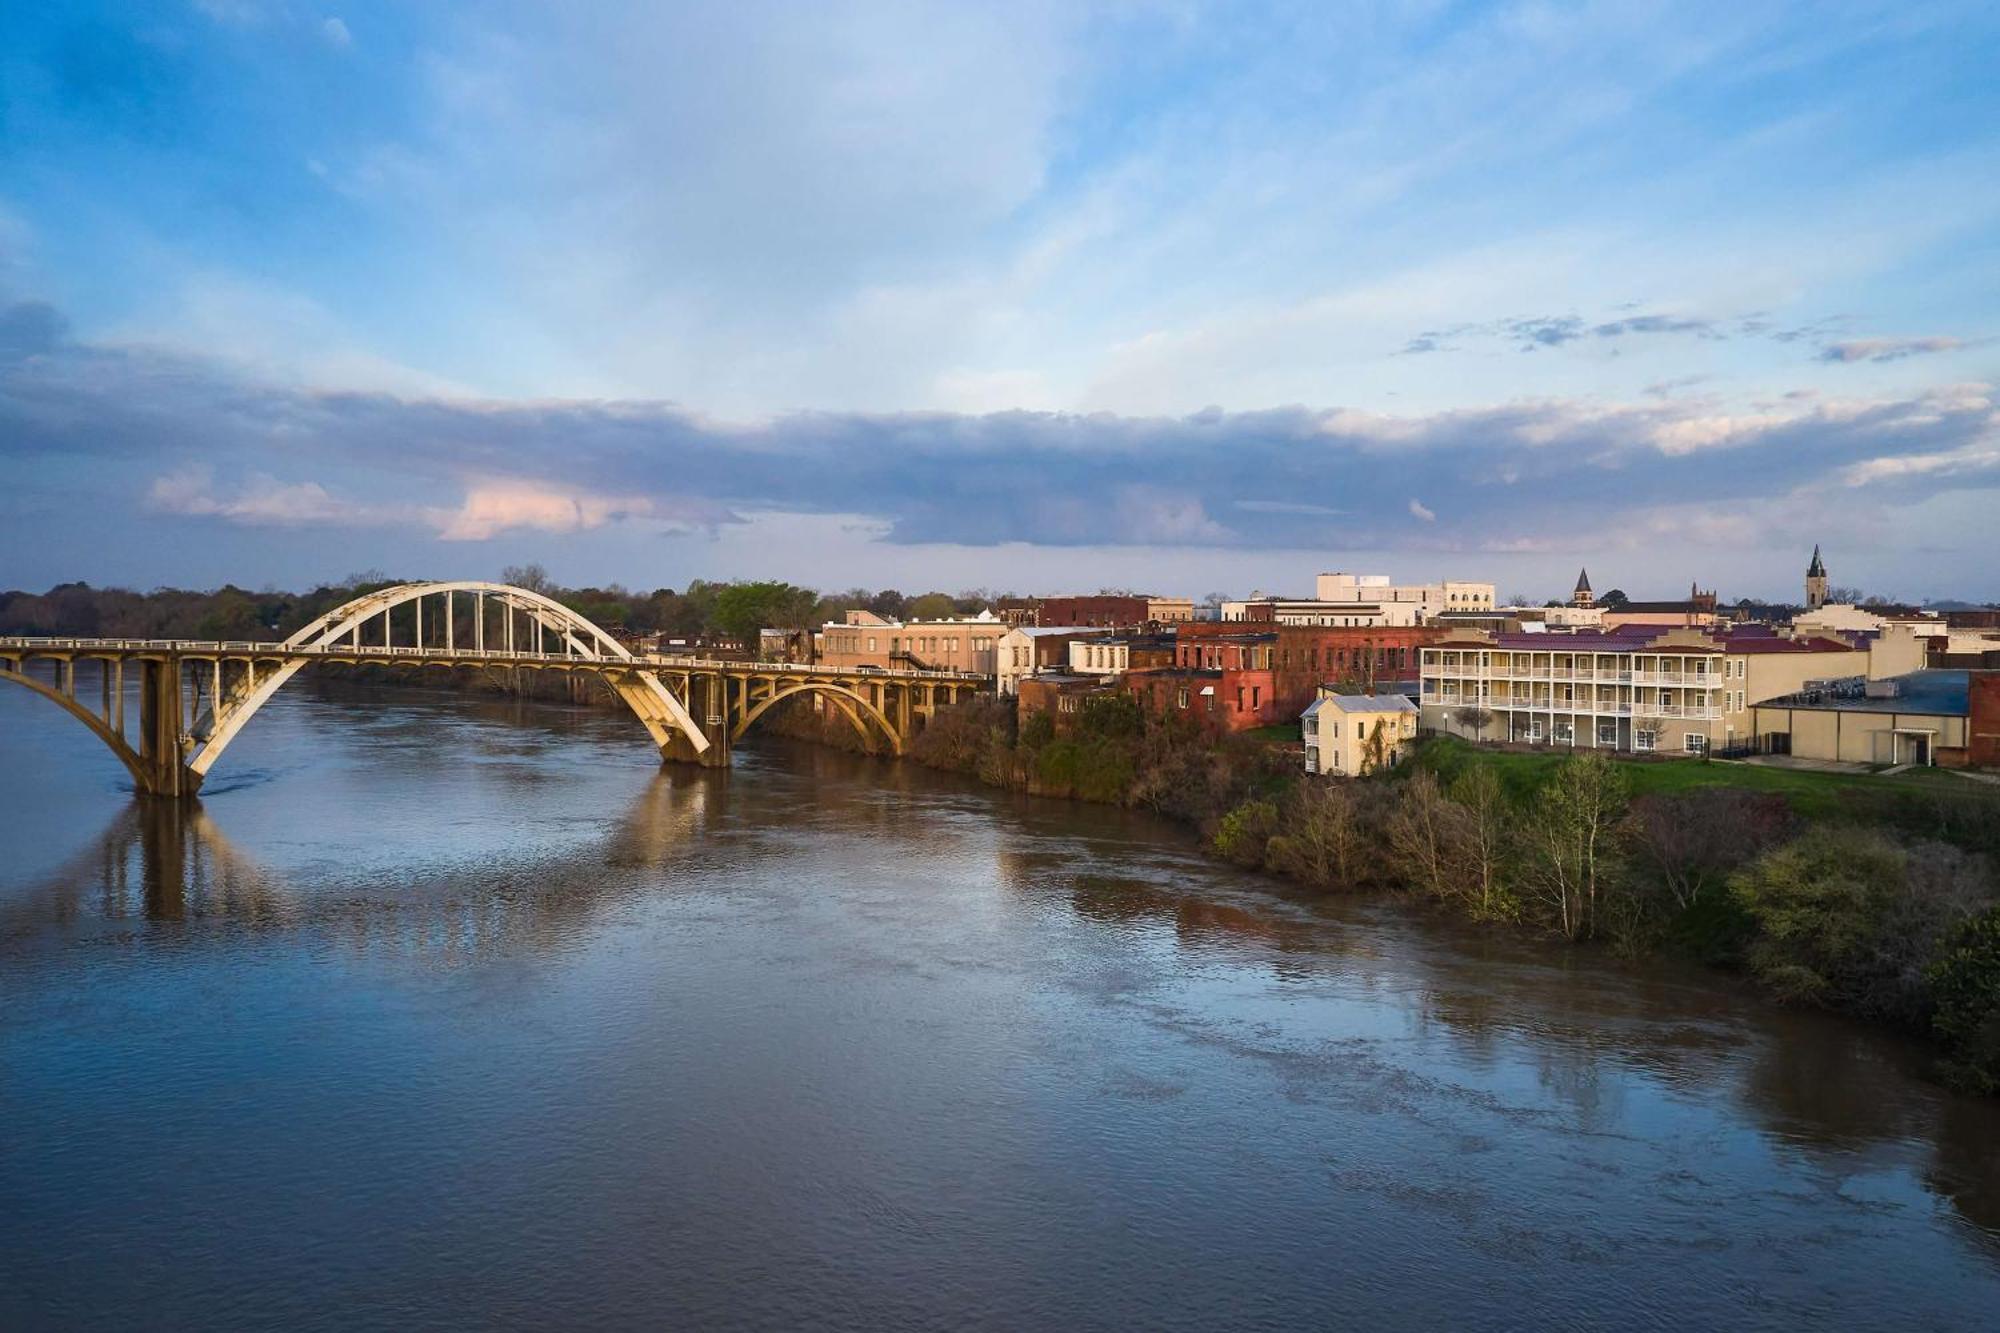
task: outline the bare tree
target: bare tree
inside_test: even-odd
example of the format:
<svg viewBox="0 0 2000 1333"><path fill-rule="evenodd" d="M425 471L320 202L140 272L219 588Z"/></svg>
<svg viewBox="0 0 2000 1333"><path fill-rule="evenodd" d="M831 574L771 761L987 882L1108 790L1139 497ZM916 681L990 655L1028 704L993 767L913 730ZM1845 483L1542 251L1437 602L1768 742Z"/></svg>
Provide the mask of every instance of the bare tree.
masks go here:
<svg viewBox="0 0 2000 1333"><path fill-rule="evenodd" d="M1566 939L1581 939L1594 932L1599 896L1616 867L1616 848L1611 831L1624 806L1624 782L1612 764L1600 754L1583 754L1562 761L1538 797L1528 836L1530 881Z"/></svg>
<svg viewBox="0 0 2000 1333"><path fill-rule="evenodd" d="M1508 861L1514 842L1514 812L1495 774L1485 765L1474 765L1453 783L1450 794L1453 802L1465 812L1467 865L1470 875L1466 890L1475 916L1483 920L1514 916L1517 907L1507 880Z"/></svg>
<svg viewBox="0 0 2000 1333"><path fill-rule="evenodd" d="M1454 710L1450 717L1463 728L1475 731L1477 739L1483 742L1483 731L1494 719L1491 711L1475 704L1464 706Z"/></svg>
<svg viewBox="0 0 2000 1333"><path fill-rule="evenodd" d="M533 592L547 594L555 587L543 566L537 562L521 566L508 566L501 572L501 582Z"/></svg>
<svg viewBox="0 0 2000 1333"><path fill-rule="evenodd" d="M1630 842L1655 869L1674 907L1682 911L1694 905L1711 888L1719 887L1729 873L1789 836L1793 822L1789 806L1783 797L1714 788L1705 788L1678 795L1648 795L1634 802L1628 822Z"/></svg>
<svg viewBox="0 0 2000 1333"><path fill-rule="evenodd" d="M1371 784L1331 783L1308 783L1296 789L1285 813L1284 832L1270 839L1267 860L1271 866L1317 887L1352 888L1367 879L1367 860L1376 848L1376 832L1358 793Z"/></svg>
<svg viewBox="0 0 2000 1333"><path fill-rule="evenodd" d="M1433 774L1420 770L1404 785L1387 825L1388 839L1411 886L1439 899L1462 897L1468 876L1469 813L1442 793Z"/></svg>

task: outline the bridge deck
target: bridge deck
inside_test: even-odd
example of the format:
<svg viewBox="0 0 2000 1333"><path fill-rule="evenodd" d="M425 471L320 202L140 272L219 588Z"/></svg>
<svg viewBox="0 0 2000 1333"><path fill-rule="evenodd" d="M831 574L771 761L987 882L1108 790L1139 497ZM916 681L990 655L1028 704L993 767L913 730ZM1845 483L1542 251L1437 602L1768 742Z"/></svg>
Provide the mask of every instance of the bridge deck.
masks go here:
<svg viewBox="0 0 2000 1333"><path fill-rule="evenodd" d="M176 657L200 660L223 658L280 661L308 659L343 661L378 660L416 664L547 665L700 672L734 675L796 675L868 681L926 681L985 682L992 678L978 673L933 669L876 669L649 654L620 657L600 653L550 652L485 648L365 644L288 645L282 642L13 636L0 636L0 656L28 655L54 657Z"/></svg>

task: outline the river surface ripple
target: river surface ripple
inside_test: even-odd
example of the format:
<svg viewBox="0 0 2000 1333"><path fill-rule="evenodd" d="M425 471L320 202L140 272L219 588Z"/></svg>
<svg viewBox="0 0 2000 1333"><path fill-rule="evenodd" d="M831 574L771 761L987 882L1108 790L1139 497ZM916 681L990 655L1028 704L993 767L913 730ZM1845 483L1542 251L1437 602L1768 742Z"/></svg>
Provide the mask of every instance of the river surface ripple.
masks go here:
<svg viewBox="0 0 2000 1333"><path fill-rule="evenodd" d="M2000 1109L1924 1084L1897 1040L1827 1016L1779 1011L1707 974L1643 968L1426 920L1394 901L1315 901L1203 859L1180 831L1132 814L1005 796L907 766L776 743L744 749L734 773L659 772L641 731L621 715L301 681L253 722L189 814L141 808L115 762L74 722L22 690L0 698L0 1327L376 1328L529 1326L826 1329L1993 1328L2000 1325Z"/></svg>

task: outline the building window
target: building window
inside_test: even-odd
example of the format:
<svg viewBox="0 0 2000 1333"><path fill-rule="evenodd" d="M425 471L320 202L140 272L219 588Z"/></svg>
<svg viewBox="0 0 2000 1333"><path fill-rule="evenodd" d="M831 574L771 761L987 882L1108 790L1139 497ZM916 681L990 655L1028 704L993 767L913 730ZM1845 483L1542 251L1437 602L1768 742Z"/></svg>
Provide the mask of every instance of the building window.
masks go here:
<svg viewBox="0 0 2000 1333"><path fill-rule="evenodd" d="M868 650L870 653L877 651L878 639L871 635L868 639Z"/></svg>
<svg viewBox="0 0 2000 1333"><path fill-rule="evenodd" d="M1261 687L1257 686L1251 686L1251 707L1253 711L1260 707L1260 699Z"/></svg>
<svg viewBox="0 0 2000 1333"><path fill-rule="evenodd" d="M1188 709L1189 703L1189 689L1184 685L1178 688L1177 695L1177 707L1182 710Z"/></svg>
<svg viewBox="0 0 2000 1333"><path fill-rule="evenodd" d="M1617 725L1615 721L1607 720L1599 720L1597 727L1597 743L1601 746L1615 747L1617 740Z"/></svg>
<svg viewBox="0 0 2000 1333"><path fill-rule="evenodd" d="M1633 732L1633 748L1638 751L1649 752L1655 748L1656 732L1644 729Z"/></svg>
<svg viewBox="0 0 2000 1333"><path fill-rule="evenodd" d="M1059 711L1066 713L1077 713L1079 706L1079 697L1072 695L1064 695L1059 698Z"/></svg>
<svg viewBox="0 0 2000 1333"><path fill-rule="evenodd" d="M1684 750L1689 753L1702 754L1707 751L1708 738L1705 734L1696 732L1684 733Z"/></svg>

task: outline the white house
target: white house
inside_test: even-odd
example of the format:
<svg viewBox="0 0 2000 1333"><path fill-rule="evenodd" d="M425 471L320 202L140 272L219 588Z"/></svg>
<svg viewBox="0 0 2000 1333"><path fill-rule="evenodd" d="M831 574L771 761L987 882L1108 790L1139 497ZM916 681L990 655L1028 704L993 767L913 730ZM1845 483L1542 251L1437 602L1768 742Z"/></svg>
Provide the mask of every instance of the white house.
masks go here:
<svg viewBox="0 0 2000 1333"><path fill-rule="evenodd" d="M1418 708L1408 697L1399 694L1357 695L1323 691L1301 716L1306 772L1353 777L1397 764L1417 735Z"/></svg>

